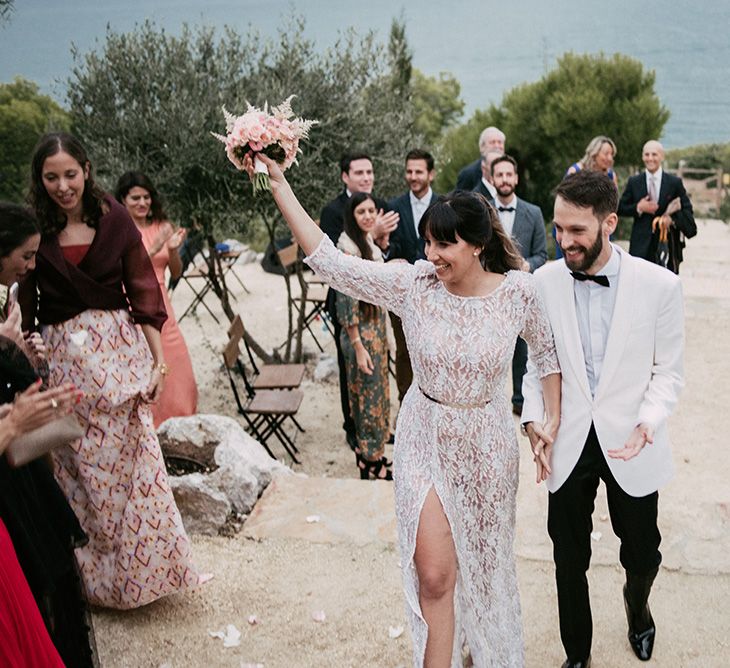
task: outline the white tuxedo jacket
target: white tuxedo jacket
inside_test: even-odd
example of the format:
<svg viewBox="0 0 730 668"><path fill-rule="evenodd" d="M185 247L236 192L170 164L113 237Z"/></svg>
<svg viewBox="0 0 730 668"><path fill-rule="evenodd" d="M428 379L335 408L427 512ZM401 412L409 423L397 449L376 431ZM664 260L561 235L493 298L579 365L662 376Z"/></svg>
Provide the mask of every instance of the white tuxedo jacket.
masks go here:
<svg viewBox="0 0 730 668"><path fill-rule="evenodd" d="M631 256L614 246L621 259L616 298L603 362L595 396L591 395L579 333L574 294L574 280L563 260L543 266L534 275L549 316L562 375L561 422L552 453L552 472L547 481L548 489L553 492L558 490L573 470L583 449L592 422L611 471L621 488L629 494L638 497L652 493L671 479L673 472L667 429L667 419L677 401L683 382L683 350L684 342L683 299L679 277L662 267ZM523 385L524 403L521 422L542 421L544 410L540 383L533 364L529 364ZM605 454L607 450L621 448L638 423L649 423L655 427L654 444L647 444L638 455L629 461L610 458Z"/></svg>

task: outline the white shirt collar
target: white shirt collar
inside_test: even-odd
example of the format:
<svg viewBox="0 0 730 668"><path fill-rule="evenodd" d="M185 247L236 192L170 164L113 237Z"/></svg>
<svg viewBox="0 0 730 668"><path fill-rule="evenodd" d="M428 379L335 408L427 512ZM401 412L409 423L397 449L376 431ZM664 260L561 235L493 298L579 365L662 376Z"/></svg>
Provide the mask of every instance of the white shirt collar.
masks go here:
<svg viewBox="0 0 730 668"><path fill-rule="evenodd" d="M417 206L426 204L430 203L432 195L432 190L430 186L426 193L422 198L418 198L413 192L414 191L409 191L410 199L411 204Z"/></svg>
<svg viewBox="0 0 730 668"><path fill-rule="evenodd" d="M493 199L496 198L496 190L492 184L487 181L483 176L481 180Z"/></svg>
<svg viewBox="0 0 730 668"><path fill-rule="evenodd" d="M618 275L620 267L620 253L614 245L610 243L611 253L608 260L602 268L595 272L596 275L604 275L610 278Z"/></svg>
<svg viewBox="0 0 730 668"><path fill-rule="evenodd" d="M653 173L653 174L647 170L646 171L647 179L651 178L654 179L657 184L660 184L663 173L663 170L661 166Z"/></svg>
<svg viewBox="0 0 730 668"><path fill-rule="evenodd" d="M495 197L495 206L500 207L512 207L516 208L517 200L517 196L513 191L511 199L507 203L503 203L499 198L499 196Z"/></svg>

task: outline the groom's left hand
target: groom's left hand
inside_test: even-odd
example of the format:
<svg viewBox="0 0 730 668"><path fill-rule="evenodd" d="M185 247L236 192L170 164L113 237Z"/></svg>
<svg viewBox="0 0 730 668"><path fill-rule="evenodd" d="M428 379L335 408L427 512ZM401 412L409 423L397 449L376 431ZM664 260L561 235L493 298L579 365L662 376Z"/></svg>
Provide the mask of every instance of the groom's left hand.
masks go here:
<svg viewBox="0 0 730 668"><path fill-rule="evenodd" d="M628 439L622 448L610 450L607 451L608 456L616 459L620 459L627 461L638 455L647 443L653 444L654 428L646 423L642 423L636 426Z"/></svg>

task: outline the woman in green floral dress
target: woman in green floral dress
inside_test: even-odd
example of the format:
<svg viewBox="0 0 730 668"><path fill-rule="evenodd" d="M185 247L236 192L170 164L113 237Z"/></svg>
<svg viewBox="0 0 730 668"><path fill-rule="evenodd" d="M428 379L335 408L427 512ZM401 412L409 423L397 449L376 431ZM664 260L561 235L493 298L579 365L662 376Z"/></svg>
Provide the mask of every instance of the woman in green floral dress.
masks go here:
<svg viewBox="0 0 730 668"><path fill-rule="evenodd" d="M390 403L388 377L388 349L386 325L386 313L384 309L355 299L338 292L336 300L338 319L342 327L340 341L347 368L348 390L351 413L356 427L357 447L356 451L357 463L362 480L370 478L391 480L390 462L384 457L384 446L390 434ZM376 222L377 206L369 193L354 193L345 208L344 221L344 230L336 246L345 253L376 262L383 262L382 252L373 242L370 232Z"/></svg>

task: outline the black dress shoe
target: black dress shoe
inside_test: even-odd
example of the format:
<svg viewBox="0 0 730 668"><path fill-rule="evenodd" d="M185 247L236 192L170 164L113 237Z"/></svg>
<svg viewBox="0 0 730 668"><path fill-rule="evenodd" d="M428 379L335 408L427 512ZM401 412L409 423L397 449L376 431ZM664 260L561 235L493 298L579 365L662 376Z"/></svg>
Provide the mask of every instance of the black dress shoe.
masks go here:
<svg viewBox="0 0 730 668"><path fill-rule="evenodd" d="M521 417L523 408L521 404L513 403L512 406L512 410L513 414L519 417Z"/></svg>
<svg viewBox="0 0 730 668"><path fill-rule="evenodd" d="M651 659L656 633L656 628L648 604L648 597L655 572L646 577L641 578L634 576L627 576L627 583L623 588L624 601L628 624L628 632L627 636L632 649L636 656L642 661L647 661Z"/></svg>
<svg viewBox="0 0 730 668"><path fill-rule="evenodd" d="M561 668L590 668L591 664L591 659L590 654L587 659L583 660L575 661L568 659L562 664Z"/></svg>

